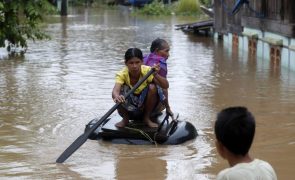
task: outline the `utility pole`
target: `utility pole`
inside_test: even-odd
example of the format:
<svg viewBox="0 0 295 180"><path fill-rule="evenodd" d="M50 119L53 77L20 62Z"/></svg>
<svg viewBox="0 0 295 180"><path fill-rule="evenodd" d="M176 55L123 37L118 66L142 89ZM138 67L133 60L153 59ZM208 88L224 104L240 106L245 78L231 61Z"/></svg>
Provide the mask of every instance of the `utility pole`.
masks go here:
<svg viewBox="0 0 295 180"><path fill-rule="evenodd" d="M61 11L60 12L61 16L67 16L67 7L68 3L67 5L67 0L62 0L61 3Z"/></svg>

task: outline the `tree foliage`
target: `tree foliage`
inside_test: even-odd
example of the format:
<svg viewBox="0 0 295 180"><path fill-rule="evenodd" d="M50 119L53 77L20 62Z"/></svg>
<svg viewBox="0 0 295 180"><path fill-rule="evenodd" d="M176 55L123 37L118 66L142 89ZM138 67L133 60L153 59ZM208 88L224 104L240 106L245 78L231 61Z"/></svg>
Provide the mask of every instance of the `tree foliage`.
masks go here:
<svg viewBox="0 0 295 180"><path fill-rule="evenodd" d="M139 9L138 9L137 13L145 15L152 15L156 16L165 15L171 15L172 11L169 7L164 5L163 2L159 1L153 1L152 3L144 5L144 7Z"/></svg>
<svg viewBox="0 0 295 180"><path fill-rule="evenodd" d="M50 37L39 27L43 20L44 15L55 12L55 7L46 0L0 0L0 47L7 47L7 51L11 51L13 47L27 48L27 40L34 40L32 41L44 39Z"/></svg>

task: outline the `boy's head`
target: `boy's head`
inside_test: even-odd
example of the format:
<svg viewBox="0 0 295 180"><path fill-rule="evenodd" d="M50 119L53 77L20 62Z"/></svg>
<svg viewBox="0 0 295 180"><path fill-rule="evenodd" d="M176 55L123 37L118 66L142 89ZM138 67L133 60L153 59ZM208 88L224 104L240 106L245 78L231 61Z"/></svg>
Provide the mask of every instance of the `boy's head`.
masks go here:
<svg viewBox="0 0 295 180"><path fill-rule="evenodd" d="M240 155L245 156L248 152L252 144L255 132L255 119L253 115L244 107L230 107L225 109L218 113L216 122L215 123L215 133L217 141L227 148L228 151L235 155Z"/></svg>

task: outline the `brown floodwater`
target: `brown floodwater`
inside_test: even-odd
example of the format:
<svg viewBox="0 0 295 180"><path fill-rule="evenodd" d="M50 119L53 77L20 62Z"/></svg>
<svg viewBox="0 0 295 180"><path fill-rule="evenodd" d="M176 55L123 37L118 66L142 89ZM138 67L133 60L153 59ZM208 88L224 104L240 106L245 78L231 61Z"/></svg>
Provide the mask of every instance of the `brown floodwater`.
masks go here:
<svg viewBox="0 0 295 180"><path fill-rule="evenodd" d="M263 159L271 163L277 173L279 179L294 179L295 153L295 72L287 69L273 66L268 60L250 57L246 52L234 50L211 38L188 34L175 29L175 25L196 21L192 19L176 17L162 17L152 18L131 16L128 9L121 7L117 9L69 9L69 15L65 18L54 16L48 18L48 23L45 30L51 35L51 40L34 42L29 42L29 49L23 58L8 57L1 50L0 72L0 179L170 179L196 179L200 180L215 179L217 173L229 165L217 155L214 145L213 123L217 112L223 108L236 105L247 106L257 118L257 131L251 153L253 157ZM194 140L180 145L167 146L143 145L121 145L89 140L81 147L63 164L56 164L55 160L84 130L85 125L93 118L102 116L114 105L111 98L115 72L124 67L123 58L124 52L130 47L140 47L144 53L148 52L151 41L158 37L166 39L172 48L168 62L168 79L170 83L169 96L171 108L180 114L180 119L194 123L200 135Z"/></svg>

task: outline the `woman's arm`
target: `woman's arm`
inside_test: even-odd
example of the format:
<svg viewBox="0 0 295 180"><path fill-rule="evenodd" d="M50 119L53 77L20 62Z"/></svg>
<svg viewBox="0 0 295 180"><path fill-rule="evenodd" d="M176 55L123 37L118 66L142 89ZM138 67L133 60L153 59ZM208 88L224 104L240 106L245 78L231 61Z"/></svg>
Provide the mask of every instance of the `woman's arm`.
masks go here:
<svg viewBox="0 0 295 180"><path fill-rule="evenodd" d="M163 77L158 74L158 73L160 69L160 65L158 64L154 65L153 67L155 70L153 81L154 83L158 85L162 88L164 89L168 89L169 87L169 83L166 78Z"/></svg>
<svg viewBox="0 0 295 180"><path fill-rule="evenodd" d="M123 95L120 95L121 86L122 86L121 84L117 83L115 83L112 93L112 97L115 103L119 102L121 103L125 101L125 99Z"/></svg>

